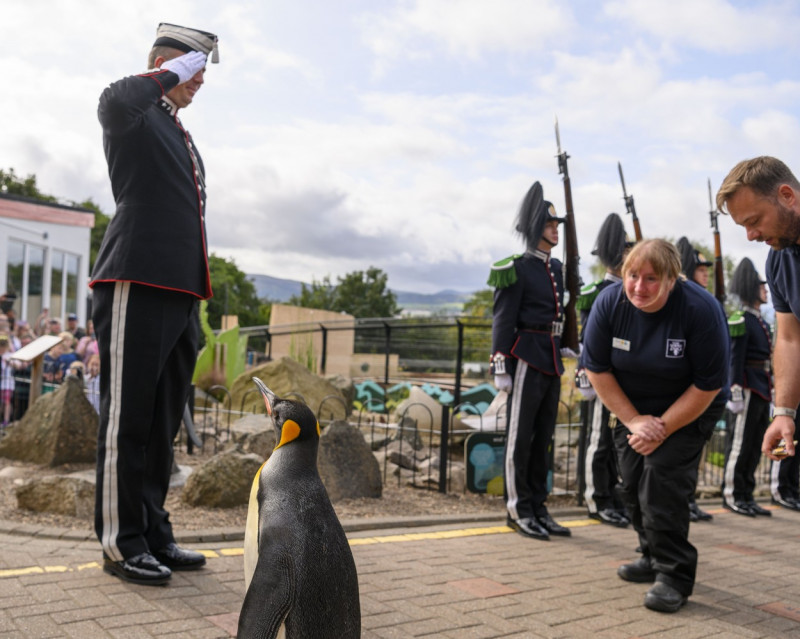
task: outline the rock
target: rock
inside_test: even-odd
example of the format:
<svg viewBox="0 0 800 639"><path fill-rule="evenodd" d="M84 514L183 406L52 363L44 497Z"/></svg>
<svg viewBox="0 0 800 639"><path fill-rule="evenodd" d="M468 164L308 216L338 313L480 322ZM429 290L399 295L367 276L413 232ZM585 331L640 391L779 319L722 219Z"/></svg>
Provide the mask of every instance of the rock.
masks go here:
<svg viewBox="0 0 800 639"><path fill-rule="evenodd" d="M432 445L437 446L440 439L442 412L442 405L427 393L418 387L412 387L409 392L409 397L401 402L397 407L396 414L400 423L406 418L416 421L417 430L425 441Z"/></svg>
<svg viewBox="0 0 800 639"><path fill-rule="evenodd" d="M266 414L251 414L243 417L231 425L231 441L244 453L253 453L259 455L263 461L269 458L277 443L276 434L272 421Z"/></svg>
<svg viewBox="0 0 800 639"><path fill-rule="evenodd" d="M336 388L337 388L344 397L347 409L347 414L345 417L351 413L356 396L356 387L352 379L339 375L327 377L327 380Z"/></svg>
<svg viewBox="0 0 800 639"><path fill-rule="evenodd" d="M95 462L96 456L98 416L91 404L86 398L82 382L76 377L68 376L56 392L44 394L29 408L23 417L0 441L0 456L12 459L51 466L55 466L70 463Z"/></svg>
<svg viewBox="0 0 800 639"><path fill-rule="evenodd" d="M192 506L227 508L247 504L255 475L263 463L263 459L255 453L244 454L235 450L229 450L214 456L209 461L195 469L186 481L181 494L182 502Z"/></svg>
<svg viewBox="0 0 800 639"><path fill-rule="evenodd" d="M346 404L346 399L340 390L329 381L312 373L303 365L288 357L282 358L251 369L236 378L230 391L232 399L231 406L236 410L259 412L265 412L264 402L251 377L259 377L279 398L302 399L316 414L325 399L324 409L338 411L343 410L342 403ZM336 396L336 400L326 399L330 396Z"/></svg>
<svg viewBox="0 0 800 639"><path fill-rule="evenodd" d="M356 427L344 421L334 421L322 431L318 456L318 467L320 476L332 502L345 498L357 498L361 497L378 498L382 493L382 483L379 465L369 445Z"/></svg>
<svg viewBox="0 0 800 639"><path fill-rule="evenodd" d="M424 444L418 429L417 422L413 419L409 417L403 417L399 425L395 435L395 440L402 441L404 445L412 448L417 451L424 449Z"/></svg>
<svg viewBox="0 0 800 639"><path fill-rule="evenodd" d="M95 483L86 479L73 476L53 475L32 480L16 488L16 495L18 508L30 510L37 512L44 512L75 516L82 518L90 518L94 516Z"/></svg>

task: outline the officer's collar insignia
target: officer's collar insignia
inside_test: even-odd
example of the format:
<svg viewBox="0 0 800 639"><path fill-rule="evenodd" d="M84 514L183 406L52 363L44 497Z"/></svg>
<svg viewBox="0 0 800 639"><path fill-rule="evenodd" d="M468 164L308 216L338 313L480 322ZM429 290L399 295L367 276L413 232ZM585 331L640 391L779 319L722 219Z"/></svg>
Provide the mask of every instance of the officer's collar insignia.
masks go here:
<svg viewBox="0 0 800 639"><path fill-rule="evenodd" d="M171 116L175 116L177 114L178 108L176 104L166 96L163 96L158 103L159 108L160 108Z"/></svg>

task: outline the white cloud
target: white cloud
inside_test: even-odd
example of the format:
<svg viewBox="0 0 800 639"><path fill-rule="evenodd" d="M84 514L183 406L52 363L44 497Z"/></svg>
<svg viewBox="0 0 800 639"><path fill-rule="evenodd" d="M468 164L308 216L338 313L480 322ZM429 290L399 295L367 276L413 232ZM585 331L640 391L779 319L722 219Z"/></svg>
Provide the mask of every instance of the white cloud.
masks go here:
<svg viewBox="0 0 800 639"><path fill-rule="evenodd" d="M797 3L782 0L751 3L746 6L726 0L616 0L605 3L604 10L609 17L629 25L635 29L675 46L685 45L697 49L725 54L739 54L766 49L778 49L795 48L794 40L785 34L795 33L800 25Z"/></svg>

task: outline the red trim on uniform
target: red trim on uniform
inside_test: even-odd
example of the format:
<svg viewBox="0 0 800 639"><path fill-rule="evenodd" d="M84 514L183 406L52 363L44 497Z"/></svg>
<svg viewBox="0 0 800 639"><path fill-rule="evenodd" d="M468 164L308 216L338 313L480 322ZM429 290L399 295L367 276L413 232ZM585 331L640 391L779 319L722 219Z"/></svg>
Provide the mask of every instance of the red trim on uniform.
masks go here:
<svg viewBox="0 0 800 639"><path fill-rule="evenodd" d="M104 280L93 280L89 282L89 287L92 288L99 283L107 283L128 282L143 286L147 286L155 288L188 294L202 300L210 298L208 297L203 297L191 291L144 282L122 279L106 279Z"/></svg>

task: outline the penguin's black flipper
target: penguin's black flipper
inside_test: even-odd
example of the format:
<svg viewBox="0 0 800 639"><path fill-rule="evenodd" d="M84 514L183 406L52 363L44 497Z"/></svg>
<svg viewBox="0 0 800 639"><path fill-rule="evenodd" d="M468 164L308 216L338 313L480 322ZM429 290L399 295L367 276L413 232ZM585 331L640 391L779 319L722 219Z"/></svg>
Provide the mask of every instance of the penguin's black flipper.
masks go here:
<svg viewBox="0 0 800 639"><path fill-rule="evenodd" d="M292 576L293 570L292 559L285 554L274 555L269 553L261 553L251 582L246 594L240 614L236 639L249 639L254 638L275 639L293 605L293 592L290 586L294 581Z"/></svg>

